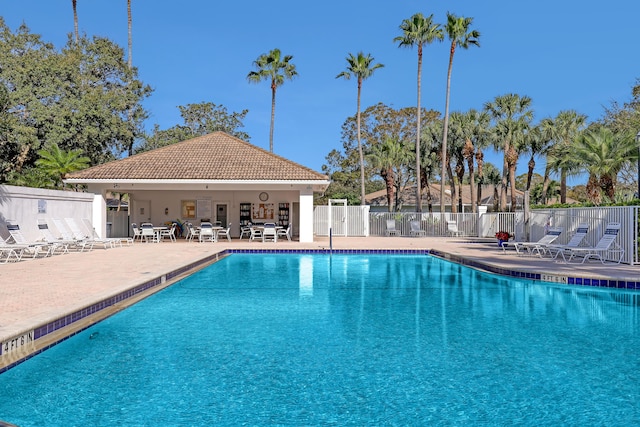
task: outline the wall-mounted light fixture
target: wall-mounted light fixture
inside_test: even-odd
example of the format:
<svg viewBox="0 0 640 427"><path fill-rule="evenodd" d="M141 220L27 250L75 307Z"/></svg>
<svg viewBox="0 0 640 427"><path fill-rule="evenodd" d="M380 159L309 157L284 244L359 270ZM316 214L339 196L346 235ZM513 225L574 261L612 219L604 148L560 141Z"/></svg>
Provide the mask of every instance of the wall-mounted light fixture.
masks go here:
<svg viewBox="0 0 640 427"><path fill-rule="evenodd" d="M168 207L166 207L164 211L165 215L168 215L169 211Z"/></svg>

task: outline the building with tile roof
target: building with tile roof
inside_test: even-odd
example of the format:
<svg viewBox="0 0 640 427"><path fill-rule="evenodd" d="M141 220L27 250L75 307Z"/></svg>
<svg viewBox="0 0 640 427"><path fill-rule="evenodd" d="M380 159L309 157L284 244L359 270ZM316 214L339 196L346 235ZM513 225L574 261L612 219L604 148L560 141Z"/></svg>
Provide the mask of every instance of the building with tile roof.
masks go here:
<svg viewBox="0 0 640 427"><path fill-rule="evenodd" d="M64 181L69 184L82 184L95 195L93 224L103 224L102 231L106 231L106 195L108 191L130 194L130 221L136 223L147 222L162 223L176 219L199 222L203 218L232 225L232 236L239 236L239 226L243 223L276 222L282 224L292 222L294 231L302 242L313 241L313 194L325 191L329 183L327 176L222 132L209 134L72 173Z"/></svg>

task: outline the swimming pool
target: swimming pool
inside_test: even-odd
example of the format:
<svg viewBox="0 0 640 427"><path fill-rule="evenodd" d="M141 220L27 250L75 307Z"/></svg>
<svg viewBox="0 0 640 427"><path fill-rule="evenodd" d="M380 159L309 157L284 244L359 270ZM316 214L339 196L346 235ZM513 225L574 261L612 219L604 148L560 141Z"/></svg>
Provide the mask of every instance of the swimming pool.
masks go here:
<svg viewBox="0 0 640 427"><path fill-rule="evenodd" d="M252 255L234 254L0 375L0 419L25 427L38 425L57 426L257 425L376 424L413 425L422 424L619 425L637 424L640 419L639 324L640 294L569 287L494 276L424 255L324 255L286 254Z"/></svg>

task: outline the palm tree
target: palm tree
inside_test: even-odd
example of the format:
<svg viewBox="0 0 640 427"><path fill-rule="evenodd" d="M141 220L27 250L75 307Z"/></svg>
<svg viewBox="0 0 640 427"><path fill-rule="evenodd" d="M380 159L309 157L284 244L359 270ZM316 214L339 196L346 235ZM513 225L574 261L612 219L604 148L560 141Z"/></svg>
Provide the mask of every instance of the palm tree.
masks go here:
<svg viewBox="0 0 640 427"><path fill-rule="evenodd" d="M372 166L380 171L380 175L385 182L387 193L388 211L392 212L398 209L398 199L397 194L404 174L402 171L405 166L412 157L410 148L397 139L392 137L388 137L380 144L373 145L367 157Z"/></svg>
<svg viewBox="0 0 640 427"><path fill-rule="evenodd" d="M63 186L63 180L68 173L83 169L89 166L90 160L88 157L82 156L82 149L75 149L67 151L62 151L57 144L52 144L46 149L41 149L36 153L41 157L35 163L39 169L55 178L58 185Z"/></svg>
<svg viewBox="0 0 640 427"><path fill-rule="evenodd" d="M383 63L374 64L374 58L369 54L365 55L363 52L358 52L355 56L350 53L346 58L347 64L347 69L336 76L336 78L344 78L348 81L353 75L357 80L357 135L360 164L361 186L361 205L365 205L365 183L364 156L361 141L361 116L360 112L362 82L372 76L375 70L384 67Z"/></svg>
<svg viewBox="0 0 640 427"><path fill-rule="evenodd" d="M128 25L128 66L130 70L132 67L132 23L131 4L131 0L127 0Z"/></svg>
<svg viewBox="0 0 640 427"><path fill-rule="evenodd" d="M474 109L472 109L467 112L460 115L454 128L463 140L462 146L460 152L461 156L467 163L467 167L469 171L469 177L470 195L472 206L472 212L475 213L477 205L476 194L476 182L474 160L477 156L476 147L484 147L487 136L487 130L489 123L489 115L485 112L480 112ZM454 124L452 113L452 123Z"/></svg>
<svg viewBox="0 0 640 427"><path fill-rule="evenodd" d="M545 119L541 121L541 125L543 134L546 139L552 142L552 146L547 149L547 156L549 160L547 164L554 163L553 157L558 155L562 152L561 145L569 147L583 129L586 121L586 116L578 113L574 110L565 110L558 113L555 119ZM567 177L569 172L564 166L560 170L560 197L561 203L566 203L566 194L567 190L566 185ZM546 201L548 184L550 179L548 173L548 168L545 172L545 184L543 187L542 195L543 201Z"/></svg>
<svg viewBox="0 0 640 427"><path fill-rule="evenodd" d="M249 83L258 83L264 80L271 81L271 86L272 98L270 132L269 138L270 152L273 152L273 139L275 112L276 96L276 89L283 84L285 80L291 80L298 75L295 65L291 62L294 56L288 55L283 56L280 50L276 48L272 50L267 54L260 55L253 64L257 71L251 71L247 76Z"/></svg>
<svg viewBox="0 0 640 427"><path fill-rule="evenodd" d="M447 138L449 115L450 84L451 80L452 65L456 47L460 47L467 50L470 45L479 46L479 41L480 33L475 30L468 31L473 19L473 18L458 17L452 13L447 13L447 23L445 26L445 31L451 43L447 79L447 83L442 145L442 166L441 201L443 201L445 193L444 184L444 179L447 167L446 163L447 161ZM445 213L445 208L443 203L441 203L441 212Z"/></svg>
<svg viewBox="0 0 640 427"><path fill-rule="evenodd" d="M411 47L418 46L417 90L417 111L416 134L416 200L417 212L422 212L421 183L421 167L420 163L421 157L420 143L421 133L421 79L422 67L423 45L430 44L435 41L442 41L443 37L443 33L440 24L433 23L433 14L426 18L420 13L417 13L410 18L403 21L399 28L404 32L401 36L394 38L394 42L399 42L399 46Z"/></svg>
<svg viewBox="0 0 640 427"><path fill-rule="evenodd" d="M533 116L531 108L532 99L527 96L520 96L516 94L508 94L494 98L493 102L486 103L484 108L494 120L494 125L491 130L494 148L498 149L502 146L504 156L502 184L500 195L500 210L506 210L506 201L507 185L509 182L511 189L511 209L514 210L516 205L515 182L515 172L518 156L518 152L526 142L527 136Z"/></svg>
<svg viewBox="0 0 640 427"><path fill-rule="evenodd" d="M74 21L74 27L75 43L77 46L79 37L78 28L77 5L77 0L72 0L72 4Z"/></svg>
<svg viewBox="0 0 640 427"><path fill-rule="evenodd" d="M592 202L600 204L600 193L603 192L612 201L614 197L618 174L625 164L637 157L637 146L632 135L621 133L614 134L609 128L602 127L582 133L574 145L574 156L579 159L583 169L589 174L587 186L587 192Z"/></svg>

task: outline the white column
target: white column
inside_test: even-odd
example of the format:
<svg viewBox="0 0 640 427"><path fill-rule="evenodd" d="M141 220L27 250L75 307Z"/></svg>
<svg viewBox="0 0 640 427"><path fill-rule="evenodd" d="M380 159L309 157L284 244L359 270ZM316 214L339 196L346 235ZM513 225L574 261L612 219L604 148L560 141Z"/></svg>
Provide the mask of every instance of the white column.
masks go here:
<svg viewBox="0 0 640 427"><path fill-rule="evenodd" d="M299 229L299 242L313 242L313 192L310 188L309 190L300 190L299 202L300 208L299 216L300 220Z"/></svg>
<svg viewBox="0 0 640 427"><path fill-rule="evenodd" d="M99 236L102 238L106 237L106 201L102 194L94 194L93 204L92 209L92 221L95 229Z"/></svg>

